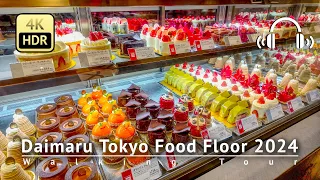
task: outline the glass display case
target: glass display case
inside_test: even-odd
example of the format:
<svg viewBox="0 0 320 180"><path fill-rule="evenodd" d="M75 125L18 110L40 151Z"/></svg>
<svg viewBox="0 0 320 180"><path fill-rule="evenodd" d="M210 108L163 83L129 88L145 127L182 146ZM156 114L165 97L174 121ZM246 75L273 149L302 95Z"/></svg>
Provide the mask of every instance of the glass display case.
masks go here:
<svg viewBox="0 0 320 180"><path fill-rule="evenodd" d="M14 163L20 164L24 170L18 169L26 177L43 179L50 176L61 180L71 174L78 176L92 175L93 179L125 179L129 176L133 179L193 179L220 165L219 154L210 149L204 153L204 139L214 139L221 143L248 143L247 150L256 145L255 138L265 140L309 116L319 111L320 62L318 58L318 47L317 40L320 35L315 23L304 39L314 38L313 48L296 49L296 31L289 22L283 22L275 29L276 49L257 47L256 40L259 35L264 39L269 33L269 28L273 21L281 17L293 15L301 5L295 4L277 6L270 4L251 4L247 5L221 4L186 6L168 6L164 4L160 6L148 6L142 2L141 6L106 6L100 7L96 4L87 4L83 1L75 7L70 0L70 7L0 8L0 120L0 136L5 140L7 148L1 150L8 153L13 149L9 141L19 143L23 137L39 142L43 139L52 142L60 141L77 143L82 142L93 142L93 154L65 154L56 152L46 159L46 154L31 154L31 166L23 166L22 154L6 160L4 167ZM21 13L41 13L53 13L55 20L56 46L65 51L54 55L49 53L36 57L40 53L29 54L15 52L15 16ZM146 153L136 152L142 156L132 157L115 152L116 156L109 151L103 152L101 144L97 143L98 138L105 138L115 143L120 139L133 143L145 143L149 146ZM195 139L195 153L167 153L162 149L159 153L155 151L153 140L161 138L169 143L174 142L190 143ZM45 59L54 64L53 72L27 74L25 67L31 62L37 63ZM251 119L252 127L245 130L239 126L243 119ZM232 22L217 22L216 17L226 17L230 10ZM133 49L136 54L143 53L146 58L136 59L128 52ZM219 131L221 136L204 136L210 131ZM37 64L28 68L35 72L41 65ZM20 139L12 136L11 132L20 132ZM48 163L53 159L58 162L49 167ZM305 12L317 11L311 8L305 8ZM310 24L304 23L302 28L310 28ZM46 168L55 173L46 173ZM170 52L173 46L176 53ZM17 65L21 65L21 69L16 69ZM302 20L300 13L298 21Z"/></svg>

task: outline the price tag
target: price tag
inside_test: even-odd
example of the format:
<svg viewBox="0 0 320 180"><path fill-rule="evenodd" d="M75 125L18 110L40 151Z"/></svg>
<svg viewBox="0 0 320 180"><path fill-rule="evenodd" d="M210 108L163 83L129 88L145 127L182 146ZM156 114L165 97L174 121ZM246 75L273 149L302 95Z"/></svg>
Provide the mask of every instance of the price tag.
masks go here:
<svg viewBox="0 0 320 180"><path fill-rule="evenodd" d="M311 34L308 27L303 27L302 29L302 33L305 34Z"/></svg>
<svg viewBox="0 0 320 180"><path fill-rule="evenodd" d="M258 33L255 34L249 34L247 35L249 40L249 41L253 43L254 41L255 43L259 35Z"/></svg>
<svg viewBox="0 0 320 180"><path fill-rule="evenodd" d="M128 48L128 52L129 54L130 60L138 60L142 59L151 58L155 57L154 48L152 47L140 47L138 48Z"/></svg>
<svg viewBox="0 0 320 180"><path fill-rule="evenodd" d="M172 55L176 55L176 49L174 44L170 44L169 47L171 56Z"/></svg>
<svg viewBox="0 0 320 180"><path fill-rule="evenodd" d="M151 180L159 178L162 174L161 171L157 158L152 158L146 162L126 170L121 173L121 176L123 180Z"/></svg>
<svg viewBox="0 0 320 180"><path fill-rule="evenodd" d="M166 157L169 169L171 169L175 167L177 165L176 158L174 155L174 153L170 153L166 152Z"/></svg>
<svg viewBox="0 0 320 180"><path fill-rule="evenodd" d="M224 126L220 125L216 125L202 131L201 134L204 140L205 139L215 139L219 142L224 140L232 136L232 134L226 130Z"/></svg>
<svg viewBox="0 0 320 180"><path fill-rule="evenodd" d="M278 105L274 107L267 110L266 113L268 121L270 122L274 120L278 119L284 116L285 115L282 108L281 104L278 104Z"/></svg>
<svg viewBox="0 0 320 180"><path fill-rule="evenodd" d="M55 72L54 64L52 59L45 59L41 60L29 61L19 63L11 64L10 65L11 71L14 78L26 76L30 76L34 75L50 73Z"/></svg>
<svg viewBox="0 0 320 180"><path fill-rule="evenodd" d="M108 50L98 50L96 51L90 51L86 52L88 62L89 66L96 66L106 64L112 63L111 62L110 54Z"/></svg>
<svg viewBox="0 0 320 180"><path fill-rule="evenodd" d="M294 113L293 112L298 110L304 107L304 105L300 96L296 98L288 102L287 101L288 110L290 113Z"/></svg>
<svg viewBox="0 0 320 180"><path fill-rule="evenodd" d="M317 89L310 91L306 93L306 96L308 104L310 104L314 102L315 101L319 100L320 98L319 90Z"/></svg>
<svg viewBox="0 0 320 180"><path fill-rule="evenodd" d="M241 119L237 121L236 120L236 125L238 130L240 134L244 134L242 133L249 131L258 127L259 127L258 121L257 120L256 115L253 114L245 118Z"/></svg>
<svg viewBox="0 0 320 180"><path fill-rule="evenodd" d="M195 41L196 46L197 50L197 51L204 50L213 49L214 47L214 43L213 39L208 39L206 40L201 40Z"/></svg>
<svg viewBox="0 0 320 180"><path fill-rule="evenodd" d="M189 42L187 41L181 41L183 42L178 42L174 43L174 47L175 47L176 54L186 53L191 51L191 47Z"/></svg>
<svg viewBox="0 0 320 180"><path fill-rule="evenodd" d="M320 25L317 25L315 26L314 27L315 32L320 32Z"/></svg>
<svg viewBox="0 0 320 180"><path fill-rule="evenodd" d="M224 39L227 46L230 46L242 44L242 42L240 38L240 36L225 36Z"/></svg>

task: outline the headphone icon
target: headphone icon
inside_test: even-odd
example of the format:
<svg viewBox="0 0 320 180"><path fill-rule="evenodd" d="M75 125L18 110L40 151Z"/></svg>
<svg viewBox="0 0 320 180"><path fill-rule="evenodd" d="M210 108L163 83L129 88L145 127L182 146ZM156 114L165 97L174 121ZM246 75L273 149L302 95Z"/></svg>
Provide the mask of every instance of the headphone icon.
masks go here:
<svg viewBox="0 0 320 180"><path fill-rule="evenodd" d="M282 21L289 21L293 23L296 27L297 28L296 41L296 47L297 49L301 49L305 46L307 46L310 48L312 48L314 44L314 40L312 36L310 36L310 40L308 39L306 39L306 44L305 41L304 36L302 33L301 27L300 26L294 19L287 17L282 17L284 18L277 19L271 26L270 30L268 31L271 33L266 36L266 46L271 49L274 49L275 47L275 35L273 32L276 25L278 23ZM265 46L265 43L261 36L258 36L256 42L257 46L261 49L262 48L260 44L261 41L262 46Z"/></svg>

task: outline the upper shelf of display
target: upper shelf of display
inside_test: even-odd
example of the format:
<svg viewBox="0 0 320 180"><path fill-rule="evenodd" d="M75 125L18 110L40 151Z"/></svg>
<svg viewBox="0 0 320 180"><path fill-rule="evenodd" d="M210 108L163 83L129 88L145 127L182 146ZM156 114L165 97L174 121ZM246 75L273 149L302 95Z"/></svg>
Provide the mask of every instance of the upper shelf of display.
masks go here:
<svg viewBox="0 0 320 180"><path fill-rule="evenodd" d="M163 6L186 5L212 5L245 4L286 4L313 3L317 4L320 2L317 0L188 0L190 1L180 0L171 1L163 0L45 0L47 1L39 0L26 1L24 0L16 0L12 1L6 0L0 0L0 7L57 7L92 6Z"/></svg>

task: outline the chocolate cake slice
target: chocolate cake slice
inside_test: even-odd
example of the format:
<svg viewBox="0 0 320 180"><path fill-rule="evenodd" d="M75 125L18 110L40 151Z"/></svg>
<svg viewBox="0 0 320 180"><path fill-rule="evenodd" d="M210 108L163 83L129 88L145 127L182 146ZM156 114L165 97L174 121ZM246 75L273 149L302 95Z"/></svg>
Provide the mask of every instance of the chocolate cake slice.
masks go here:
<svg viewBox="0 0 320 180"><path fill-rule="evenodd" d="M148 141L150 145L155 146L156 140L159 139L163 139L165 144L166 140L166 126L164 124L160 123L157 121L152 120L149 126L148 131Z"/></svg>

